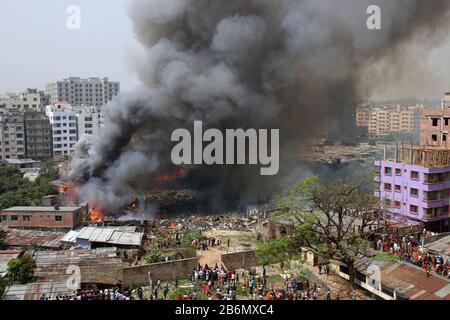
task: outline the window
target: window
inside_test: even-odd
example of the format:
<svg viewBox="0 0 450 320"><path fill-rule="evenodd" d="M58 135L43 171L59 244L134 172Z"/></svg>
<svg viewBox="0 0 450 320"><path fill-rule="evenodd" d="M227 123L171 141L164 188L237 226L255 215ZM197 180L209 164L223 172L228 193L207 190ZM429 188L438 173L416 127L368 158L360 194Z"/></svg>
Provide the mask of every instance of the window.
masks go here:
<svg viewBox="0 0 450 320"><path fill-rule="evenodd" d="M411 179L415 180L419 180L419 172L415 171L411 171Z"/></svg>
<svg viewBox="0 0 450 320"><path fill-rule="evenodd" d="M385 206L387 207L391 207L391 200L389 199L385 199Z"/></svg>
<svg viewBox="0 0 450 320"><path fill-rule="evenodd" d="M395 191L397 192L401 192L401 186L399 185L395 185Z"/></svg>
<svg viewBox="0 0 450 320"><path fill-rule="evenodd" d="M385 167L385 175L392 175L392 168L388 167Z"/></svg>
<svg viewBox="0 0 450 320"><path fill-rule="evenodd" d="M433 134L432 136L432 140L433 142L437 142L438 140L437 135Z"/></svg>
<svg viewBox="0 0 450 320"><path fill-rule="evenodd" d="M417 214L418 212L418 207L414 205L410 205L410 212L414 214Z"/></svg>
<svg viewBox="0 0 450 320"><path fill-rule="evenodd" d="M31 221L31 216L29 215L25 215L21 218L23 218L23 221Z"/></svg>
<svg viewBox="0 0 450 320"><path fill-rule="evenodd" d="M394 201L394 208L400 209L401 208L401 204L400 201Z"/></svg>
<svg viewBox="0 0 450 320"><path fill-rule="evenodd" d="M392 188L391 184L387 183L384 184L384 189L387 191L391 191L392 189Z"/></svg>
<svg viewBox="0 0 450 320"><path fill-rule="evenodd" d="M58 222L62 222L63 221L63 217L59 215L56 215L55 217L55 221Z"/></svg>
<svg viewBox="0 0 450 320"><path fill-rule="evenodd" d="M16 215L11 215L11 221L18 221L18 216Z"/></svg>
<svg viewBox="0 0 450 320"><path fill-rule="evenodd" d="M7 221L7 216L5 215L1 215L0 217L0 221Z"/></svg>
<svg viewBox="0 0 450 320"><path fill-rule="evenodd" d="M418 197L418 189L412 188L410 190L410 195L414 197Z"/></svg>
<svg viewBox="0 0 450 320"><path fill-rule="evenodd" d="M432 126L437 127L438 125L439 119L432 119Z"/></svg>
<svg viewBox="0 0 450 320"><path fill-rule="evenodd" d="M449 119L447 118L445 118L445 126L448 126L449 124Z"/></svg>
<svg viewBox="0 0 450 320"><path fill-rule="evenodd" d="M402 174L402 173L401 169L395 169L395 172L396 176L401 176Z"/></svg>
<svg viewBox="0 0 450 320"><path fill-rule="evenodd" d="M444 142L447 141L447 136L445 133L442 137L442 139Z"/></svg>

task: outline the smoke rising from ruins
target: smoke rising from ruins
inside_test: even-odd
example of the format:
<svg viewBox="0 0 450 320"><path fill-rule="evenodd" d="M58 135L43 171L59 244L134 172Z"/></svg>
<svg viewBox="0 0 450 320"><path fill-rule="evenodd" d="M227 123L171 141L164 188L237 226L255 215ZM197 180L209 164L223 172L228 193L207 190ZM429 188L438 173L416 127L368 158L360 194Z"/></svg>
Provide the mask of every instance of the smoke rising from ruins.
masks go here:
<svg viewBox="0 0 450 320"><path fill-rule="evenodd" d="M173 170L170 159L170 133L177 128L191 128L194 120L202 120L205 127L222 128L280 128L280 174L276 177L261 177L257 168L242 166L203 166L190 168L199 176L206 177L211 200L220 203L228 193L238 193L237 202L254 202L279 189L280 183L291 171L292 166L282 160L291 158L308 138L317 134L318 128L325 127L329 137L339 139L352 134L355 103L370 91L371 77L365 71L371 64L394 61L406 53L397 49L418 37L427 41L432 47L446 32L449 2L445 0L428 1L414 0L401 1L345 0L142 0L133 2L130 11L136 36L146 52L136 63L138 74L144 88L133 96L122 95L105 108L107 124L99 136L84 138L78 145L70 177L80 184L79 195L84 201L98 203L112 211L129 203L133 196L147 192L154 186L157 175ZM382 12L382 30L374 31L366 28L366 8L372 4L379 4ZM390 72L401 71L393 63ZM205 186L200 183L193 188Z"/></svg>

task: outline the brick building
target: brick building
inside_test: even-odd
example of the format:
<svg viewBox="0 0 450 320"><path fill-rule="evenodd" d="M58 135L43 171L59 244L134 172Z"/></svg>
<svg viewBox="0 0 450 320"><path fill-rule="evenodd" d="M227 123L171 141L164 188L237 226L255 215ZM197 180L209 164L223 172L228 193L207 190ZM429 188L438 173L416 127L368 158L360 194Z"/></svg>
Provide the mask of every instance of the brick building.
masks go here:
<svg viewBox="0 0 450 320"><path fill-rule="evenodd" d="M444 147L448 147L449 132L450 126L450 92L446 93L440 108L425 108L422 112L420 127L420 145L425 146Z"/></svg>
<svg viewBox="0 0 450 320"><path fill-rule="evenodd" d="M14 207L2 210L0 217L0 224L6 227L28 229L51 230L68 230L73 228L81 223L86 212L86 209L82 207L60 207L56 206L52 207L38 207L31 206L29 207Z"/></svg>

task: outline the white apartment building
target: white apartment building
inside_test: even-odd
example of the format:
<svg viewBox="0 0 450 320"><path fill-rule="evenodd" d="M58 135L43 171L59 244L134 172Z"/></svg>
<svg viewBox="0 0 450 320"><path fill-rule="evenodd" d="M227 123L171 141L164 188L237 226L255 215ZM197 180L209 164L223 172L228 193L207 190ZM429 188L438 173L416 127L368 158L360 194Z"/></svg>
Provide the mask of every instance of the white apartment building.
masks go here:
<svg viewBox="0 0 450 320"><path fill-rule="evenodd" d="M64 80L53 82L46 85L46 92L50 97L52 103L57 103L63 100L73 106L87 105L100 107L110 101L120 93L120 82L112 82L106 77L102 78L94 77L84 79L77 77L71 77Z"/></svg>
<svg viewBox="0 0 450 320"><path fill-rule="evenodd" d="M403 107L398 105L396 106L388 106L372 108L370 107L366 107L358 108L356 114L356 119L357 127L363 127L367 128L369 134L379 136L391 134L409 134L418 132L420 124L420 112L421 108L420 106L410 107Z"/></svg>
<svg viewBox="0 0 450 320"><path fill-rule="evenodd" d="M93 106L82 106L80 107L74 107L75 113L76 111L77 121L78 137L80 140L82 136L87 135L95 135L99 134L100 128L102 128L104 124L104 116L99 107Z"/></svg>
<svg viewBox="0 0 450 320"><path fill-rule="evenodd" d="M17 94L15 93L8 93L0 98L0 109L4 112L9 109L18 109L22 111L28 110L31 111L44 111L45 106L49 104L49 98L43 91L39 91L36 89L28 89L25 91Z"/></svg>
<svg viewBox="0 0 450 320"><path fill-rule="evenodd" d="M8 113L0 115L0 160L13 159L21 159L25 158L25 139L24 118L24 114L18 109L10 109Z"/></svg>
<svg viewBox="0 0 450 320"><path fill-rule="evenodd" d="M49 119L53 132L53 152L54 156L71 155L73 152L78 139L77 120L76 114L71 105L59 103L61 104L50 105L46 107L46 115Z"/></svg>

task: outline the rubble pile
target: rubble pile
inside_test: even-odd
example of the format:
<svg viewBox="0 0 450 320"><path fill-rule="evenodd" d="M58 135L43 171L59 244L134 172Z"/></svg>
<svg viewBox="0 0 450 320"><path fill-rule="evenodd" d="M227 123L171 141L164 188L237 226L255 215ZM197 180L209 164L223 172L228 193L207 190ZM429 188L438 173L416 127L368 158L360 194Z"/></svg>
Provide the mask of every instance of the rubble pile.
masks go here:
<svg viewBox="0 0 450 320"><path fill-rule="evenodd" d="M211 229L224 230L253 231L258 223L262 221L268 217L267 212L260 210L250 210L246 213L231 213L220 215L196 215L186 216L168 219L159 219L159 228L161 231L170 230L176 230L180 231L187 230L198 230L202 231Z"/></svg>

